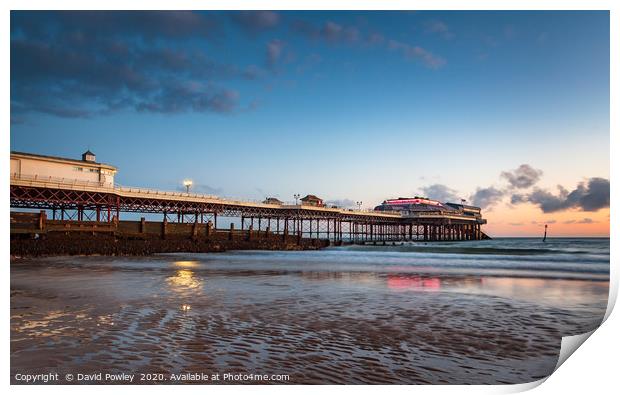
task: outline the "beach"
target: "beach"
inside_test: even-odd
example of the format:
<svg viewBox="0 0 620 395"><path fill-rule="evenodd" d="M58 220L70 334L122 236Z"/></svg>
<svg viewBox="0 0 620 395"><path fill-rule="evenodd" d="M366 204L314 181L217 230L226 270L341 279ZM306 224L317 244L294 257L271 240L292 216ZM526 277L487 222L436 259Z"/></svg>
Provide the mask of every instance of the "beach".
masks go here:
<svg viewBox="0 0 620 395"><path fill-rule="evenodd" d="M609 239L551 239L544 244L538 239L498 239L465 243L413 243L397 246L357 246L333 247L320 251L245 251L205 254L176 253L141 257L60 257L12 260L11 265L11 382L17 384L16 374L59 373L58 383L127 383L128 378L114 381L107 374L132 374L132 384L173 383L406 384L476 384L525 383L549 376L557 363L561 338L596 329L605 313L609 283ZM205 381L203 374L219 374L219 379ZM88 376L99 372L104 377Z"/></svg>

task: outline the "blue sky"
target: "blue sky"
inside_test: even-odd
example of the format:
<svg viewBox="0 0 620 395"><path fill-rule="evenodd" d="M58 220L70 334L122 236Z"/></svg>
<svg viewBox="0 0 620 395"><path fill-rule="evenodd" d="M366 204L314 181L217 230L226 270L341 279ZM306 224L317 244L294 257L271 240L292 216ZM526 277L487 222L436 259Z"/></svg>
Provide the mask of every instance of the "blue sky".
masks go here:
<svg viewBox="0 0 620 395"><path fill-rule="evenodd" d="M184 178L192 178L200 191L253 199L275 196L291 201L294 193L313 193L330 200L363 201L368 208L389 197L424 193L431 185L443 185L458 196L483 205L489 202L475 191L491 188L503 191L488 206L504 207L512 192L501 174L525 164L541 171L535 186L562 199L561 185L570 192L593 177L609 179L609 16L607 12L393 12L115 13L11 13L11 150L76 157L88 147L97 154L99 160L119 166L119 184L177 189Z"/></svg>

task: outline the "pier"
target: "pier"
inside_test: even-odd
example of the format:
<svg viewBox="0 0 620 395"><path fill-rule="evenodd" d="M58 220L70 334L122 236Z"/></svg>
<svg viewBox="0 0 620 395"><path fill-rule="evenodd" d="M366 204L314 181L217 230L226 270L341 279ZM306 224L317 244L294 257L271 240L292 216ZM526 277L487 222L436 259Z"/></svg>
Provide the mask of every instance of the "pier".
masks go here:
<svg viewBox="0 0 620 395"><path fill-rule="evenodd" d="M336 244L345 242L356 243L365 243L407 241L454 241L477 240L488 238L480 228L487 221L462 213L422 212L407 216L397 212L382 212L311 206L302 204L274 204L225 199L207 195L115 186L107 186L100 183L11 173L10 194L11 208L38 209L51 213L50 221L74 221L105 231L107 224L120 221L122 213L140 213L159 214L163 217L161 223L212 224L214 231L219 230L217 218L226 217L239 218L240 231L247 230L312 239L324 239Z"/></svg>
<svg viewBox="0 0 620 395"><path fill-rule="evenodd" d="M246 238L251 238L253 233L279 237L288 244L289 237L297 239L300 246L304 240L321 240L329 244L356 243L381 243L407 241L462 241L489 238L481 229L481 225L486 223L477 207L421 199L389 200L386 208L381 206L374 210L351 209L325 206L321 199L313 195L297 200L295 204L282 202L275 198L268 198L261 202L238 200L190 192L190 180L184 193L115 185L116 166L97 162L95 154L88 150L79 159L15 152L11 152L10 201L11 208L40 213L36 219L12 212L11 235L41 236L56 232L73 233L110 234L116 236L139 237L156 234L164 240L172 229L191 229L189 236L196 238L200 235L210 237L223 232L229 234L229 240L237 232L248 232ZM391 204L428 202L427 210L408 210ZM134 217L148 214L151 220L147 222L143 216L140 222L122 220L121 213L133 213ZM222 228L217 222L223 218L233 218ZM159 216L162 221L152 221Z"/></svg>

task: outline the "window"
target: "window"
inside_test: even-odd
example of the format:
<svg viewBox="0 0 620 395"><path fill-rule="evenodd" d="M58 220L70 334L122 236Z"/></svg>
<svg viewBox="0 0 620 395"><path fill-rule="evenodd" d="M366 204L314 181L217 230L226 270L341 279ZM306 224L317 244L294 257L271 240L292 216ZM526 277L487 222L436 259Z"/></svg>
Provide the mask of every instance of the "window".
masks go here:
<svg viewBox="0 0 620 395"><path fill-rule="evenodd" d="M74 167L74 170L77 171L82 171L85 170L81 167Z"/></svg>
<svg viewBox="0 0 620 395"><path fill-rule="evenodd" d="M88 170L90 171L88 172L97 173L99 172L98 169L95 169L92 168Z"/></svg>

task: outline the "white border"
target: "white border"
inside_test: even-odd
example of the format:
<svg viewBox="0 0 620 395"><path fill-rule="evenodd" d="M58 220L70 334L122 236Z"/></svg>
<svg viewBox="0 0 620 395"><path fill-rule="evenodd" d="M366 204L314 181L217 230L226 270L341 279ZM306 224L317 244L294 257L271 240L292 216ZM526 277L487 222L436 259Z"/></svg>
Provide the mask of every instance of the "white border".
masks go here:
<svg viewBox="0 0 620 395"><path fill-rule="evenodd" d="M4 55L2 65L3 77L2 114L3 124L10 128L10 69L8 60L10 55L10 9L216 9L331 10L344 9L447 10L611 10L611 52L610 109L618 108L618 84L617 71L620 65L618 57L618 39L620 35L617 12L619 7L617 1L538 0L468 1L457 0L425 1L385 0L332 1L318 0L285 1L281 0L261 1L208 1L178 0L171 2L156 0L142 3L115 0L86 2L71 0L49 2L44 0L22 1L9 0L3 3L7 5L2 16L4 36L0 44ZM620 324L617 313L607 320L596 334L548 379L548 383L537 388L537 393L611 393L617 390L617 352L619 348ZM536 383L514 386L422 386L418 387L398 386L364 387L354 386L336 387L328 386L321 389L360 393L383 392L402 393L414 391L425 393L460 393L467 391L478 393L500 393L520 391L536 386L545 380ZM292 391L303 393L315 392L315 387L297 386L290 388L286 386L270 387L264 386L232 387L176 386L174 391L235 393L241 391L250 391L254 393L280 393ZM106 393L117 390L106 386L42 386L38 387L12 386L10 390L17 393L28 393L42 391L49 393ZM618 249L616 239L612 235L610 298L606 319L610 314L618 294L618 277L616 258ZM2 364L5 374L0 374L0 380L8 386L10 353L10 329L6 320L2 330L4 340ZM5 196L8 196L9 132L0 142L5 153L0 174L5 187ZM4 283L4 316L7 321L10 313L8 296L10 285L9 265L7 261L2 267L2 276ZM5 242L2 246L4 256L8 258L9 210L4 210L0 219ZM611 147L618 147L618 114L612 110L610 115ZM131 392L163 393L173 390L167 386L151 387L132 387ZM618 188L612 182L611 191L612 204L614 208L618 200ZM616 174L618 159L611 154L611 174ZM618 228L618 216L611 216L611 234Z"/></svg>

